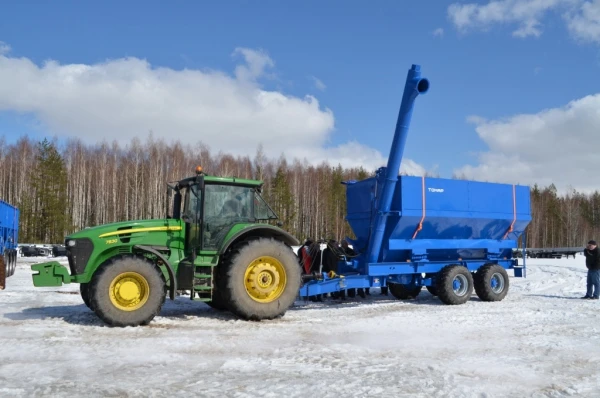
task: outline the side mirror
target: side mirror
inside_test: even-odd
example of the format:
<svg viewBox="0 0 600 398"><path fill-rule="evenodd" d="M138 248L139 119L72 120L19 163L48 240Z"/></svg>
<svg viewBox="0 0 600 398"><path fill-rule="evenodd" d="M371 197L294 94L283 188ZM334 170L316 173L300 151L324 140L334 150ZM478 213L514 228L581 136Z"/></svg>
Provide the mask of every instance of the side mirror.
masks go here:
<svg viewBox="0 0 600 398"><path fill-rule="evenodd" d="M176 191L174 196L173 211L173 218L177 219L181 217L181 205L182 197L180 191Z"/></svg>

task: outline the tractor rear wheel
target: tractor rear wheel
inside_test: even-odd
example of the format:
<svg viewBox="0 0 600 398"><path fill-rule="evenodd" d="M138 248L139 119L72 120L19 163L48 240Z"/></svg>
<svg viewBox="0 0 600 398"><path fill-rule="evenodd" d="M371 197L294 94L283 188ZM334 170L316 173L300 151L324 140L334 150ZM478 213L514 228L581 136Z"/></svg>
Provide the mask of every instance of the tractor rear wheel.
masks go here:
<svg viewBox="0 0 600 398"><path fill-rule="evenodd" d="M397 299L404 300L415 298L419 295L422 289L422 286L405 285L396 283L392 283L388 283L389 290L393 296Z"/></svg>
<svg viewBox="0 0 600 398"><path fill-rule="evenodd" d="M473 278L470 271L466 267L459 265L448 265L442 269L436 279L436 290L441 301L446 304L453 305L464 304L470 299L473 289Z"/></svg>
<svg viewBox="0 0 600 398"><path fill-rule="evenodd" d="M222 289L219 288L219 283L221 278L226 277L218 274L221 272L221 269L217 269L215 273L215 279L213 283L213 290L212 301L205 303L214 309L220 311L226 311L228 308L227 301L222 292Z"/></svg>
<svg viewBox="0 0 600 398"><path fill-rule="evenodd" d="M96 271L88 288L91 309L107 324L115 326L133 326L146 325L160 312L166 296L166 285L165 280L159 268L148 260L134 256L119 256L111 260Z"/></svg>
<svg viewBox="0 0 600 398"><path fill-rule="evenodd" d="M301 283L301 273L297 262L297 258L291 249L282 242L268 238L261 238L256 240L246 241L234 247L221 266L225 275L224 279L220 281L223 288L222 293L231 312L244 319L251 320L273 319L284 315L288 308L292 306L298 294Z"/></svg>
<svg viewBox="0 0 600 398"><path fill-rule="evenodd" d="M504 299L509 289L509 278L506 271L502 266L495 264L486 264L478 269L474 279L474 284L477 295L482 301L500 301Z"/></svg>

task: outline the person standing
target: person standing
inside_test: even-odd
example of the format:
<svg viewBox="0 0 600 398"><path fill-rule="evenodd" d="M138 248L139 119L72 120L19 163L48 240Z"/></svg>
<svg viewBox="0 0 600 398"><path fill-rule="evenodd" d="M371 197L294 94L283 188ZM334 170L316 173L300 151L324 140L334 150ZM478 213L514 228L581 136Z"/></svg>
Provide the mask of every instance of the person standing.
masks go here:
<svg viewBox="0 0 600 398"><path fill-rule="evenodd" d="M586 258L586 266L588 270L587 275L587 290L586 295L581 299L599 299L600 291L600 256L598 247L596 241L590 240L587 246L584 250L584 254Z"/></svg>

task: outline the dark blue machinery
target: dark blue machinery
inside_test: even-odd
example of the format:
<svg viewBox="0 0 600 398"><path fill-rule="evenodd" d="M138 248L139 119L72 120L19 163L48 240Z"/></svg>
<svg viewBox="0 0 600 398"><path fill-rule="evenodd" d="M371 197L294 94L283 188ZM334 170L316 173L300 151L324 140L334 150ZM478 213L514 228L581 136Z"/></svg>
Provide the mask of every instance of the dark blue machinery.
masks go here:
<svg viewBox="0 0 600 398"><path fill-rule="evenodd" d="M300 291L301 298L349 289L387 286L394 297L401 299L416 297L424 286L447 304L462 304L470 299L473 289L483 301L500 301L507 295L509 284L508 269L514 270L514 277L525 277L525 265L520 266L513 252L531 219L529 187L525 186L426 177L398 176L415 99L429 90L429 80L421 77L420 66L413 64L408 73L393 141L387 166L379 169L374 177L359 181L346 181L347 220L356 236L356 240L349 240L357 254L340 261L337 272L326 274L304 275L305 282Z"/></svg>
<svg viewBox="0 0 600 398"><path fill-rule="evenodd" d="M6 285L6 278L12 276L16 270L19 215L19 210L13 206L1 200L0 201L0 290L4 289Z"/></svg>

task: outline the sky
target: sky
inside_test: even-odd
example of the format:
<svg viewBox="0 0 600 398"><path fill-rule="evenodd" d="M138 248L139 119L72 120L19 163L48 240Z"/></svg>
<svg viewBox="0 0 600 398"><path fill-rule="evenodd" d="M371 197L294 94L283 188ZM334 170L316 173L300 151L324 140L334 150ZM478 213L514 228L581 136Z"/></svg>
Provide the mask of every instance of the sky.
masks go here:
<svg viewBox="0 0 600 398"><path fill-rule="evenodd" d="M524 184L555 185L562 191L573 188L583 191L600 189L600 77L600 0L394 1L226 1L212 2L176 1L83 2L59 0L3 3L0 22L0 131L10 143L25 134L36 139L78 137L87 143L115 140L126 146L134 136L145 140L151 130L154 137L195 146L200 140L214 151L253 156L260 144L269 158L295 158L317 164L324 161L374 170L387 162L407 71L415 63L430 82L430 90L416 100L401 170L414 175L431 172L447 178L457 175L483 181Z"/></svg>

